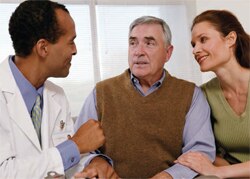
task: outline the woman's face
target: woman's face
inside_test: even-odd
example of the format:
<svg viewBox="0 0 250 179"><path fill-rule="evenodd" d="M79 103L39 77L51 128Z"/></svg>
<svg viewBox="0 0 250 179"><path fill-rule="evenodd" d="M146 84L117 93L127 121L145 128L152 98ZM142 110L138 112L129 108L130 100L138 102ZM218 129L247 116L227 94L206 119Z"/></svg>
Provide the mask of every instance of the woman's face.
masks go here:
<svg viewBox="0 0 250 179"><path fill-rule="evenodd" d="M214 71L214 72L220 67L227 63L231 58L233 56L233 52L231 47L227 41L227 37L223 37L223 35L218 31L216 29L212 24L206 21L204 21L199 23L195 24L192 30L192 39L191 43L193 47L193 54L196 60L200 66L200 70L203 71Z"/></svg>

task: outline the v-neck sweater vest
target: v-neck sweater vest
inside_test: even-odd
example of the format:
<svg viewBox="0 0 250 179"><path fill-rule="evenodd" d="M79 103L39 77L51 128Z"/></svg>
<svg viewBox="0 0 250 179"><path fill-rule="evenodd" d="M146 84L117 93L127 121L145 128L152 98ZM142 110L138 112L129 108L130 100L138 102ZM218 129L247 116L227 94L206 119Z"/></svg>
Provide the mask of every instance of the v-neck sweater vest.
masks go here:
<svg viewBox="0 0 250 179"><path fill-rule="evenodd" d="M166 169L175 163L173 162L181 153L183 142L183 132L185 121L185 117L189 110L192 100L195 84L178 79L167 74L160 88L147 96L143 96L136 90L132 84L128 70L127 69L124 73L116 77L99 82L96 87L97 103L98 118L101 122L106 139L106 144L100 149L103 153L108 155L113 160L115 170L121 178L146 178L151 177L155 174Z"/></svg>

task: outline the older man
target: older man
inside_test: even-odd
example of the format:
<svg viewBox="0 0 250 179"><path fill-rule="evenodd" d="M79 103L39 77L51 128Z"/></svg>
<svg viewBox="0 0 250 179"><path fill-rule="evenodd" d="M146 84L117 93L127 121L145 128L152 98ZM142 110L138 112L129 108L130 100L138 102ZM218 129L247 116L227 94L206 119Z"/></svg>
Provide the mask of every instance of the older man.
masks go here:
<svg viewBox="0 0 250 179"><path fill-rule="evenodd" d="M112 158L114 162L114 168L118 175L123 178L147 178L151 177L158 178L192 178L198 174L190 169L174 162L181 154L190 151L199 151L205 153L214 161L215 155L215 147L213 134L210 121L210 110L207 102L200 88L189 82L172 77L164 68L164 64L170 59L173 49L171 42L171 33L167 24L161 19L149 16L145 16L137 19L130 25L129 36L129 53L128 57L129 67L125 72L118 76L99 82L86 101L76 124L79 126L92 118L100 121L106 137L106 142L101 151ZM93 162L84 170L86 171L96 164ZM81 174L84 176L85 172Z"/></svg>

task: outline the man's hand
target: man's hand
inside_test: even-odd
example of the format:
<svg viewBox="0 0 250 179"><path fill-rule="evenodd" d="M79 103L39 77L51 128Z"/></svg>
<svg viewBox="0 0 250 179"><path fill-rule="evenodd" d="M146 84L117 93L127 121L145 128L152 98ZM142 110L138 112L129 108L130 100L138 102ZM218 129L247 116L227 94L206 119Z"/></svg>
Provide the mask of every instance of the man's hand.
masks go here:
<svg viewBox="0 0 250 179"><path fill-rule="evenodd" d="M87 167L80 173L75 174L74 178L93 178L110 179L116 179L120 178L118 176L112 167L106 160L102 158L97 156L98 157L95 157Z"/></svg>
<svg viewBox="0 0 250 179"><path fill-rule="evenodd" d="M103 145L105 141L105 139L103 131L99 122L95 120L91 119L90 119L80 127L75 134L71 139L72 140L75 142L78 147L79 151L81 154L89 152L95 150Z"/></svg>
<svg viewBox="0 0 250 179"><path fill-rule="evenodd" d="M171 175L164 171L161 172L152 177L151 179L173 179L173 177Z"/></svg>

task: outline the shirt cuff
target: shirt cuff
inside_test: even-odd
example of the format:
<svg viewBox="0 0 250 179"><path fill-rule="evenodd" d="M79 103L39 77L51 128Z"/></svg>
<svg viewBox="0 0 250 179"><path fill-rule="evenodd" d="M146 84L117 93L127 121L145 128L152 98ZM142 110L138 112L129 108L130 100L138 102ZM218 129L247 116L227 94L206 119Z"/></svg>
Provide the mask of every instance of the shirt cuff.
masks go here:
<svg viewBox="0 0 250 179"><path fill-rule="evenodd" d="M56 147L60 153L61 157L63 162L64 170L65 171L70 168L79 163L80 159L80 153L77 146L76 145L72 140L67 140L57 146Z"/></svg>
<svg viewBox="0 0 250 179"><path fill-rule="evenodd" d="M89 165L89 163L94 159L92 158L99 157L100 157L104 159L113 167L113 162L111 158L103 154L102 154L97 150L94 152L90 152L90 154L87 159L85 163L85 167Z"/></svg>
<svg viewBox="0 0 250 179"><path fill-rule="evenodd" d="M165 172L169 173L172 177L174 179L182 179L193 178L198 175L197 174L197 173L191 169L185 166L178 164L176 164L171 167L165 170Z"/></svg>

